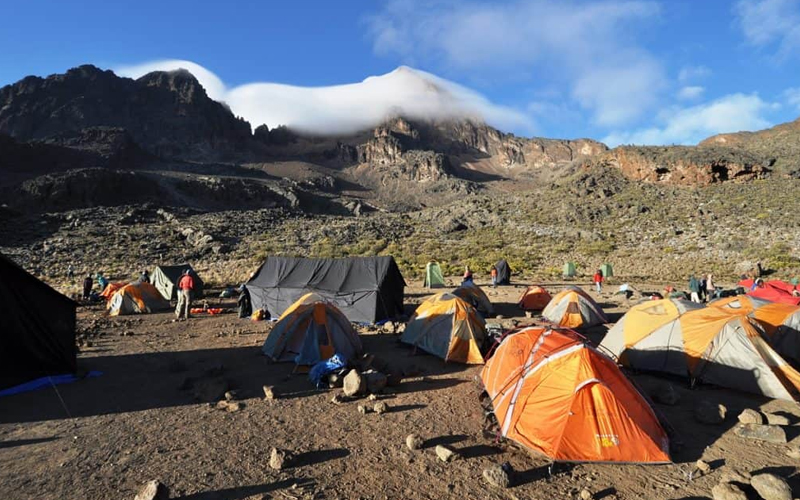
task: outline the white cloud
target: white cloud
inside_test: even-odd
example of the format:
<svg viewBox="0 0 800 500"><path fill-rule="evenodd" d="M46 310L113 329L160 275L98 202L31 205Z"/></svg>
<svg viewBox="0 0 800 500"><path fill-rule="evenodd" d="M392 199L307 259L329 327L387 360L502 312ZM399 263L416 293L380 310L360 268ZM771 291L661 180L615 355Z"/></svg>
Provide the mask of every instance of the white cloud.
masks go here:
<svg viewBox="0 0 800 500"><path fill-rule="evenodd" d="M696 66L685 66L679 71L678 80L681 83L685 83L692 82L706 78L711 74L711 70L707 67L702 65Z"/></svg>
<svg viewBox="0 0 800 500"><path fill-rule="evenodd" d="M795 88L790 88L785 90L783 94L786 103L800 111L800 86Z"/></svg>
<svg viewBox="0 0 800 500"><path fill-rule="evenodd" d="M694 144L714 134L763 129L772 125L765 115L775 109L777 105L763 100L756 94L744 94L738 93L728 95L710 102L687 108L678 108L660 113L658 120L664 124L660 127L647 128L631 131L620 131L609 134L603 141L610 146L625 144L650 145L679 144Z"/></svg>
<svg viewBox="0 0 800 500"><path fill-rule="evenodd" d="M697 99L701 97L705 91L705 88L701 86L687 86L680 89L677 95L678 99L683 100L692 100Z"/></svg>
<svg viewBox="0 0 800 500"><path fill-rule="evenodd" d="M753 45L763 47L776 47L778 58L784 58L796 54L800 46L800 0L740 0L735 4L734 11L737 18L737 22L748 42Z"/></svg>
<svg viewBox="0 0 800 500"><path fill-rule="evenodd" d="M476 118L500 128L533 130L533 121L521 112L494 104L477 92L429 73L402 66L387 74L368 78L358 83L321 87L303 87L273 83L252 83L228 89L214 73L190 61L174 60L164 60L119 68L115 72L135 79L151 71L169 71L182 68L187 69L198 79L213 99L225 102L235 114L244 118L254 127L265 123L271 128L282 124L298 131L321 135L353 133L373 127L389 117L399 115L412 119Z"/></svg>
<svg viewBox="0 0 800 500"><path fill-rule="evenodd" d="M493 78L537 72L544 77L568 86L571 97L582 106L592 112L595 123L602 125L621 125L642 116L657 103L666 81L661 63L651 54L639 46L630 34L647 21L656 17L660 11L658 3L641 0L611 0L590 2L526 0L487 4L455 1L425 2L418 0L394 0L386 3L381 13L367 19L375 53L397 55L406 61L425 60L474 75L488 75Z"/></svg>

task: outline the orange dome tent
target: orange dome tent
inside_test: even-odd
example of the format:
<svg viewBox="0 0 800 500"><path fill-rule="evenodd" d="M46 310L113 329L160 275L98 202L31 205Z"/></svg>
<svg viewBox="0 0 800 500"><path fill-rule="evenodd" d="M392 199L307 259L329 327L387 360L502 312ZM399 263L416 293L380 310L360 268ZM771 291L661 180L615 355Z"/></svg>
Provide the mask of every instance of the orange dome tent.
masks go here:
<svg viewBox="0 0 800 500"><path fill-rule="evenodd" d="M461 284L458 288L454 289L451 293L465 301L475 308L485 317L491 316L494 314L494 310L491 301L483 290L473 282L468 281Z"/></svg>
<svg viewBox="0 0 800 500"><path fill-rule="evenodd" d="M166 310L170 308L169 302L165 300L154 286L148 283L139 282L135 282L126 285L118 289L107 303L107 308L110 316L149 313Z"/></svg>
<svg viewBox="0 0 800 500"><path fill-rule="evenodd" d="M643 302L633 307L610 329L599 346L618 358L623 365L642 370L669 373L708 383L780 399L794 401L800 393L800 375L767 342L759 325L749 317L731 312L722 307L703 307L677 298Z"/></svg>
<svg viewBox="0 0 800 500"><path fill-rule="evenodd" d="M746 315L756 320L763 329L770 344L781 356L800 362L800 307L784 303L772 302L751 296L735 296L714 301L708 305L722 308L731 312Z"/></svg>
<svg viewBox="0 0 800 500"><path fill-rule="evenodd" d="M574 332L546 327L532 326L521 329L506 338L484 368L481 376L503 436L557 461L594 462L670 463L668 437L650 406L612 360L590 346Z"/></svg>
<svg viewBox="0 0 800 500"><path fill-rule="evenodd" d="M541 316L556 325L571 328L584 328L609 323L607 318L600 307L585 291L578 287L569 287L554 296L544 309Z"/></svg>
<svg viewBox="0 0 800 500"><path fill-rule="evenodd" d="M106 301L110 300L116 291L128 284L124 282L117 282L115 283L109 283L101 293L100 295L105 298Z"/></svg>
<svg viewBox="0 0 800 500"><path fill-rule="evenodd" d="M425 300L417 309L408 323L400 340L442 358L446 361L453 361L470 364L480 364L484 362L480 347L485 338L485 322L475 308L457 296L447 293L440 293Z"/></svg>
<svg viewBox="0 0 800 500"><path fill-rule="evenodd" d="M536 285L532 285L525 290L518 301L518 306L524 310L543 310L552 299L551 295L549 293L544 287Z"/></svg>

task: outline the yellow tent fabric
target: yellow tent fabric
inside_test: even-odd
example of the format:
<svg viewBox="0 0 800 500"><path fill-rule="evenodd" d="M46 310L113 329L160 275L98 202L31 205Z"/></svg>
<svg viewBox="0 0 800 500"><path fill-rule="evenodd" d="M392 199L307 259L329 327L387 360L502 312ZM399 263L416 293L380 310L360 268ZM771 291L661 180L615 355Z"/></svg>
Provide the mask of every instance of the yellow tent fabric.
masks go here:
<svg viewBox="0 0 800 500"><path fill-rule="evenodd" d="M440 293L425 300L417 309L408 323L400 340L446 360L470 364L483 364L483 358L480 347L485 338L485 322L479 313L469 304L462 299L450 293Z"/></svg>

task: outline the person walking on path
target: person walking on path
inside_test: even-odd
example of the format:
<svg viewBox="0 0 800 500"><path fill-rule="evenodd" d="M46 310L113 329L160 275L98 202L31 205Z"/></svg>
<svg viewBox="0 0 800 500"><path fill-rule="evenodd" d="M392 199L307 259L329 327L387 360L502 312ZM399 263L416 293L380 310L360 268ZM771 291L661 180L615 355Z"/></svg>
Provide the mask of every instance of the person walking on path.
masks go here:
<svg viewBox="0 0 800 500"><path fill-rule="evenodd" d="M604 280L604 278L601 270L598 269L594 275L593 278L593 282L596 286L596 290L598 294L602 292L602 284Z"/></svg>
<svg viewBox="0 0 800 500"><path fill-rule="evenodd" d="M190 316L190 312L192 296L192 292L194 287L194 281L190 274L188 269L185 269L178 283L178 301L175 313L178 320L188 320Z"/></svg>
<svg viewBox="0 0 800 500"><path fill-rule="evenodd" d="M497 286L498 271L496 267L497 266L492 266L490 273L491 275L492 287L496 288Z"/></svg>
<svg viewBox="0 0 800 500"><path fill-rule="evenodd" d="M84 279L83 286L83 298L87 300L90 296L92 291L93 285L93 280L91 274L90 274Z"/></svg>
<svg viewBox="0 0 800 500"><path fill-rule="evenodd" d="M701 302L699 294L700 292L700 283L696 278L693 273L689 278L689 289L691 296L691 301L697 303Z"/></svg>

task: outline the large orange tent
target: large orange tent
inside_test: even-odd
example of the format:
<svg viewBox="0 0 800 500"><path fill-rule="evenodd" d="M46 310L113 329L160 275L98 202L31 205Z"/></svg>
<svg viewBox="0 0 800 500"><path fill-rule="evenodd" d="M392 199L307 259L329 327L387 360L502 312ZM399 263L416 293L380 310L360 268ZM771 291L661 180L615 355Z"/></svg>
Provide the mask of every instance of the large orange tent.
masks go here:
<svg viewBox="0 0 800 500"><path fill-rule="evenodd" d="M571 328L585 328L608 323L608 319L598 304L581 288L571 286L555 295L541 313L544 318L556 325Z"/></svg>
<svg viewBox="0 0 800 500"><path fill-rule="evenodd" d="M720 307L732 312L747 315L757 321L763 329L772 347L782 356L800 362L800 307L784 303L771 302L751 296L736 296L713 301L709 306Z"/></svg>
<svg viewBox="0 0 800 500"><path fill-rule="evenodd" d="M610 329L599 347L616 356L623 365L646 371L664 372L687 377L693 382L700 381L780 399L795 400L800 392L800 375L767 342L759 325L749 317L718 307L699 307L679 298L644 302L633 307Z"/></svg>
<svg viewBox="0 0 800 500"><path fill-rule="evenodd" d="M552 299L551 295L549 293L543 286L533 285L528 287L522 294L518 302L519 307L524 310L543 310Z"/></svg>
<svg viewBox="0 0 800 500"><path fill-rule="evenodd" d="M106 305L110 316L149 313L166 310L170 308L169 302L165 300L154 286L148 283L140 282L135 282L126 285L116 290Z"/></svg>
<svg viewBox="0 0 800 500"><path fill-rule="evenodd" d="M614 361L590 346L574 332L546 327L533 326L522 329L506 338L484 368L481 376L503 436L557 461L600 462L666 463L670 461L668 437L648 403L619 369Z"/></svg>
<svg viewBox="0 0 800 500"><path fill-rule="evenodd" d="M311 365L329 358L337 353L341 354L347 359L353 359L362 352L362 343L350 322L336 306L316 293L308 293L299 299L283 313L266 338L262 348L263 353L277 361L294 361L299 365Z"/></svg>
<svg viewBox="0 0 800 500"><path fill-rule="evenodd" d="M429 298L421 303L408 323L400 340L442 358L446 361L453 361L471 364L482 364L484 360L480 348L485 338L485 322L476 309L459 297L448 293L440 293Z"/></svg>

